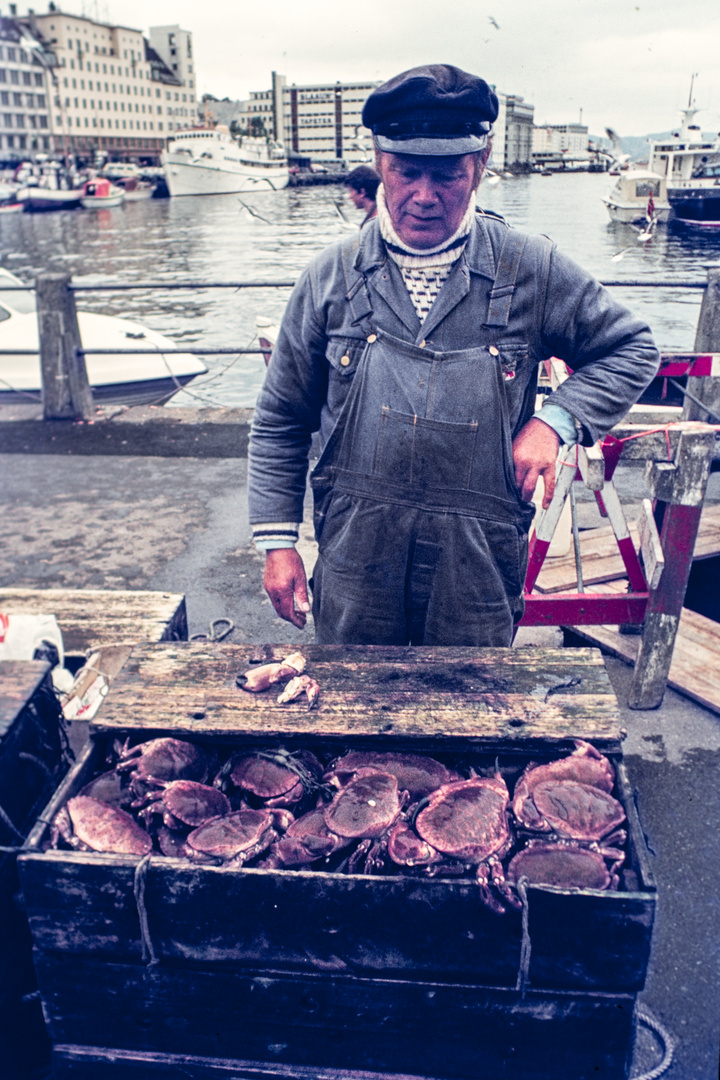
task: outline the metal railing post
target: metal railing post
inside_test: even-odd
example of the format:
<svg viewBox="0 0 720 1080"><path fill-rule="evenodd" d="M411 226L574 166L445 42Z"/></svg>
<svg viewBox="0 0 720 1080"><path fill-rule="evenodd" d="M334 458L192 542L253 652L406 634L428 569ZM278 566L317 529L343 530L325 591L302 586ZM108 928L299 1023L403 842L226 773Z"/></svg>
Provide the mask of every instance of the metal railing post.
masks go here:
<svg viewBox="0 0 720 1080"><path fill-rule="evenodd" d="M698 321L694 346L694 353L720 353L720 268L708 269L708 284L703 296ZM712 422L713 418L700 406L699 402L705 403L714 414L720 413L720 377L708 376L703 377L687 376L687 389L698 401L686 397L684 403L683 419L707 422Z"/></svg>
<svg viewBox="0 0 720 1080"><path fill-rule="evenodd" d="M84 356L80 354L81 340L74 294L69 287L71 278L68 273L48 273L39 274L36 281L37 311L43 410L44 419L89 419L93 413L93 403Z"/></svg>

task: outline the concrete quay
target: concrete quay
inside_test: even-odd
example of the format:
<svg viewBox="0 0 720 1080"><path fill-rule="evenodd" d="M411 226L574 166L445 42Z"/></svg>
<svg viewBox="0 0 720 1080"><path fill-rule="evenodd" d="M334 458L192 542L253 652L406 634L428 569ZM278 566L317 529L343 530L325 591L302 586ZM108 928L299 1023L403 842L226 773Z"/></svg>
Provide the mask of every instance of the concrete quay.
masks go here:
<svg viewBox="0 0 720 1080"><path fill-rule="evenodd" d="M298 646L312 638L311 626L301 632L277 620L261 585L262 559L252 547L246 505L248 410L132 409L115 413L104 423L42 422L36 406L23 406L25 415L0 413L0 585L7 587L45 588L152 589L186 594L190 634L207 633L211 620L227 616L236 624L229 641L254 643L279 641ZM606 663L628 734L623 748L660 890L649 978L639 1001L667 1028L677 1045L668 1080L717 1080L720 1037L720 963L718 906L720 855L720 717L669 690L660 710L641 712L626 709L631 669L609 656ZM656 1038L640 1027L632 1074L636 1078L655 1068L661 1058ZM620 466L615 479L629 512L646 493L640 469ZM562 645L560 630L521 630L516 646ZM600 524L596 508L588 492L578 491L581 526ZM301 547L310 565L315 553L309 525L303 525ZM720 475L711 475L707 501L720 502Z"/></svg>

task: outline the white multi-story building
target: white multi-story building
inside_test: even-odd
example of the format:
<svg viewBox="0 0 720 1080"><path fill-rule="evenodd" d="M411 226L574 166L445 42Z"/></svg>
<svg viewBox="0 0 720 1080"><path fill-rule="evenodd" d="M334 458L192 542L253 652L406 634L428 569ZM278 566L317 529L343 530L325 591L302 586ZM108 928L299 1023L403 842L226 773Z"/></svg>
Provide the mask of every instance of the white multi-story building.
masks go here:
<svg viewBox="0 0 720 1080"><path fill-rule="evenodd" d="M361 125L361 115L364 102L379 82L361 82L287 86L285 76L272 72L272 89L252 92L248 108L248 116L262 119L267 133L282 142L290 155L306 157L314 161L344 160L349 166L372 160L373 154L371 133Z"/></svg>
<svg viewBox="0 0 720 1080"><path fill-rule="evenodd" d="M46 69L44 65L49 59L43 50L41 41L33 35L29 27L23 25L14 18L0 16L0 164L17 164L20 159L34 158L36 153L50 151L51 144L48 95L46 85Z"/></svg>
<svg viewBox="0 0 720 1080"><path fill-rule="evenodd" d="M184 92L180 80L145 39L141 31L97 22L85 17L61 13L51 1L48 14L30 16L29 20L56 58L56 64L49 69L49 94L52 147L56 152L88 155L97 150L108 152L112 158L157 162L168 133L176 127L175 114Z"/></svg>
<svg viewBox="0 0 720 1080"><path fill-rule="evenodd" d="M519 171L529 171L531 167L534 107L517 95L498 93L499 110L497 119L493 127L492 155L490 165L493 169Z"/></svg>
<svg viewBox="0 0 720 1080"><path fill-rule="evenodd" d="M573 157L588 156L589 128L581 123L568 123L568 124L539 126L533 127L532 148L534 154L568 154Z"/></svg>
<svg viewBox="0 0 720 1080"><path fill-rule="evenodd" d="M197 123L196 104L196 78L192 39L192 33L182 29L177 25L158 27L151 27L149 31L150 45L176 77L182 88L173 99L168 115L168 132L188 127Z"/></svg>

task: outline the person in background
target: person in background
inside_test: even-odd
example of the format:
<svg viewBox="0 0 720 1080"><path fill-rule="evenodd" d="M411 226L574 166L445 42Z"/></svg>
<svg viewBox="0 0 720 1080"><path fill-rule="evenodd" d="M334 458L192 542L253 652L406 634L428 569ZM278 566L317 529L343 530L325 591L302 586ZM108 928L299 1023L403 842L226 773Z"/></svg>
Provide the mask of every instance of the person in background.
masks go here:
<svg viewBox="0 0 720 1080"><path fill-rule="evenodd" d="M360 165L351 171L345 179L345 183L348 188L348 196L357 209L364 210L367 214L360 225L360 229L377 214L376 195L380 180L379 174L370 165Z"/></svg>
<svg viewBox="0 0 720 1080"><path fill-rule="evenodd" d="M304 564L294 546L302 513L312 433L319 432L320 457L311 475L318 557L311 582L316 641L330 644L508 646L522 612L533 491L542 475L547 507L553 495L559 445L592 445L622 419L658 370L659 356L646 323L615 300L590 274L559 251L547 236L526 234L476 205L476 192L490 153L491 128L498 115L498 99L486 81L448 64L412 68L375 89L365 102L362 123L372 131L381 183L377 193L378 214L362 230L322 251L302 274L289 301L252 422L249 461L250 518L257 547L266 552L264 585L279 616L302 628L310 608ZM555 355L573 371L538 409L536 399L539 364Z"/></svg>

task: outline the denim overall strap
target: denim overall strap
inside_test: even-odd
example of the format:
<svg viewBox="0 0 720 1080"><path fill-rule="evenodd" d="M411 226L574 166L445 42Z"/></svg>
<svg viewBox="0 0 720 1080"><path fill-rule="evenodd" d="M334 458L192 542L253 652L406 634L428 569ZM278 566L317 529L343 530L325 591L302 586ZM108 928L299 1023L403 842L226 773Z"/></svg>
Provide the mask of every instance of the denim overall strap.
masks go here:
<svg viewBox="0 0 720 1080"><path fill-rule="evenodd" d="M491 290L487 316L484 325L488 327L507 327L512 299L516 285L518 270L527 239L526 235L509 228L506 234L497 263L495 280Z"/></svg>

